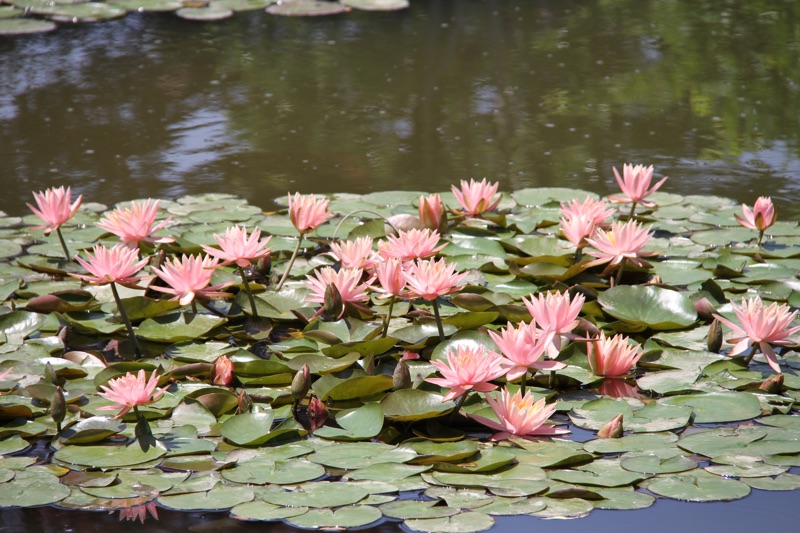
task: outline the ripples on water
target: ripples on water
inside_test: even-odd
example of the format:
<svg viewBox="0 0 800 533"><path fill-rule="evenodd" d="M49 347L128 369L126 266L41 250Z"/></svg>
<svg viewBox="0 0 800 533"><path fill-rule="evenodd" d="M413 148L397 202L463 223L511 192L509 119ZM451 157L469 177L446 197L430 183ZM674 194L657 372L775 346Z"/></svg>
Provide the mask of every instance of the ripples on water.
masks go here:
<svg viewBox="0 0 800 533"><path fill-rule="evenodd" d="M298 19L244 12L217 24L194 23L166 14L136 14L111 22L61 27L56 33L0 40L0 149L6 193L0 200L0 209L16 214L31 191L66 182L93 199L109 204L133 198L213 191L232 191L264 207L287 192L368 192L390 188L444 190L459 179L498 179L505 191L528 186L577 186L604 194L616 191L610 167L627 162L654 163L658 173L672 177L664 190L681 193L716 193L749 202L758 194L770 193L787 208L798 196L798 71L796 56L800 6L791 2L643 1L428 1L398 13L352 13L333 17Z"/></svg>

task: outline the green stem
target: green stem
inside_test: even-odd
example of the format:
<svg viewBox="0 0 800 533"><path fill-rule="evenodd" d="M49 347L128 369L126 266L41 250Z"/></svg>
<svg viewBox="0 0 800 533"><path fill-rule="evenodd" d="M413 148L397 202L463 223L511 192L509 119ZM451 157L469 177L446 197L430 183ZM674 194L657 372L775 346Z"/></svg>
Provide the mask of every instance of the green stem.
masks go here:
<svg viewBox="0 0 800 533"><path fill-rule="evenodd" d="M300 249L304 235L301 233L298 240L297 244L292 255L289 260L287 267L283 275L275 289L276 292L279 292L287 279L289 275L294 262L295 261Z"/></svg>
<svg viewBox="0 0 800 533"><path fill-rule="evenodd" d="M195 299L194 298L191 302L191 306L193 314L197 314L198 313Z"/></svg>
<svg viewBox="0 0 800 533"><path fill-rule="evenodd" d="M629 216L629 220L630 218L632 220L634 217L634 215L637 204L638 203L634 202L633 201L632 206Z"/></svg>
<svg viewBox="0 0 800 533"><path fill-rule="evenodd" d="M448 425L451 425L454 421L455 417L460 410L464 403L467 397L467 393L466 392L460 396L456 401L455 407L448 417Z"/></svg>
<svg viewBox="0 0 800 533"><path fill-rule="evenodd" d="M555 380L556 372L553 370L550 371L548 386L551 389L553 389L555 384Z"/></svg>
<svg viewBox="0 0 800 533"><path fill-rule="evenodd" d="M440 342L445 342L445 337L440 315L438 307L438 303L436 299L432 301L433 303L433 308L437 326L440 340Z"/></svg>
<svg viewBox="0 0 800 533"><path fill-rule="evenodd" d="M381 337L383 338L387 336L388 332L389 323L391 319L393 307L395 302L395 297L396 296L392 295L389 303L389 307L388 312L386 316L382 333Z"/></svg>
<svg viewBox="0 0 800 533"><path fill-rule="evenodd" d="M520 384L520 396L524 396L526 392L526 381L527 383L528 372L526 371L523 375Z"/></svg>
<svg viewBox="0 0 800 533"><path fill-rule="evenodd" d="M124 308L114 282L109 285L111 285L112 292L120 315L127 329L132 342L133 342L135 353L137 357L142 357L142 352L130 321Z"/></svg>
<svg viewBox="0 0 800 533"><path fill-rule="evenodd" d="M745 358L745 365L749 365L755 354L758 353L758 345L753 343L751 353Z"/></svg>
<svg viewBox="0 0 800 533"><path fill-rule="evenodd" d="M765 230L761 230L759 234L758 240L757 243L758 246L761 247L764 234Z"/></svg>
<svg viewBox="0 0 800 533"><path fill-rule="evenodd" d="M619 286L621 281L621 280L624 270L627 259L623 259L619 266L615 280L615 286Z"/></svg>
<svg viewBox="0 0 800 533"><path fill-rule="evenodd" d="M69 252L65 241L61 232L60 228L59 226L56 230L62 249L65 255L67 261L71 261L71 257Z"/></svg>
<svg viewBox="0 0 800 533"><path fill-rule="evenodd" d="M237 264L237 268L241 277L249 300L251 308L252 314L254 317L258 317L258 314L254 297L245 273L243 268Z"/></svg>

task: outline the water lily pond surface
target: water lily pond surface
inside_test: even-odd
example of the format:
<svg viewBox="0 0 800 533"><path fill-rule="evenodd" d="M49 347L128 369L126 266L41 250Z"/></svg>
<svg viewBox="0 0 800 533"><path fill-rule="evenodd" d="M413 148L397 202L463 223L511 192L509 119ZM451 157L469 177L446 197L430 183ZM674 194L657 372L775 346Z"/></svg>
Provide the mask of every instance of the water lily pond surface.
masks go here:
<svg viewBox="0 0 800 533"><path fill-rule="evenodd" d="M796 77L787 40L797 29L786 2L630 2L415 2L404 11L293 19L246 12L208 25L152 12L0 41L0 143L8 171L0 201L0 300L0 417L0 523L15 531L61 531L66 520L77 530L280 530L340 526L378 531L474 531L545 527L557 531L645 527L650 531L725 527L732 530L796 524L800 457L799 353L795 338L776 348L783 382L763 357L730 357L731 344L708 348L712 312L735 321L734 308L747 296L792 309L800 307L800 231L797 102L784 88ZM461 345L497 350L489 332L531 320L522 298L558 291L584 296L579 334L626 335L644 354L623 380L594 375L583 342L565 338L557 359L565 368L527 375L526 390L557 408L549 422L571 434L490 441L495 431L477 421L494 416L483 394L470 393L454 418L433 364ZM158 237L174 238L142 253L172 257L198 253L234 224L270 234L271 261L248 269L255 314L235 265L214 270L213 280L229 297L207 305L181 305L143 279L140 290L118 287L143 356L138 358L109 285L90 285L69 274L87 274L78 262L66 262L56 232L44 236L39 219L24 208L34 191L67 184L85 203L61 229L68 249L85 259L95 245L120 242L95 224L115 207L139 198L160 198ZM461 210L449 185L483 176L500 183L501 203L483 216L451 214L438 256L466 275L462 289L434 300L399 298L392 309L372 292L364 310L308 301L307 276L337 262L326 252L337 239L387 236L383 217L418 216L420 195L439 191L449 209ZM625 266L618 284L604 266L589 266L560 231L561 203L620 194L611 169L630 162L656 165L656 177L670 177L635 217L655 233L643 251L652 267ZM141 370L158 377L163 396L116 421L99 392L115 378ZM298 242L285 197L295 191L328 195L333 218L307 234L283 289L274 290ZM760 195L770 195L781 210L759 246L757 233L734 219ZM313 396L328 406L328 420L310 435L308 403ZM214 385L211 367L224 355L233 362L234 383ZM308 364L311 384L294 414L293 378ZM625 436L600 440L596 433L621 413ZM52 416L56 384L64 390L64 418L58 427ZM395 372L405 351L415 353L405 383ZM632 206L627 202L611 218L625 222ZM142 516L146 525L118 520ZM392 312L385 338L381 320Z"/></svg>

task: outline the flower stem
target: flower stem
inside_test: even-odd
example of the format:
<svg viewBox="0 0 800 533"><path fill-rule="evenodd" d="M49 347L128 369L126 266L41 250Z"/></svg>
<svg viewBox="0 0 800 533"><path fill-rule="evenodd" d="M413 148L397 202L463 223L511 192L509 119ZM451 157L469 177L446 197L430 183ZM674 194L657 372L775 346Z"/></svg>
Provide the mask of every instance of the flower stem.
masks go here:
<svg viewBox="0 0 800 533"><path fill-rule="evenodd" d="M752 349L750 353L745 359L744 361L746 365L749 365L755 354L758 353L758 345L753 343L752 348Z"/></svg>
<svg viewBox="0 0 800 533"><path fill-rule="evenodd" d="M122 303L114 282L111 282L111 289L120 315L127 329L129 335L134 346L136 357L141 357L142 355L141 349L138 343L138 340L134 332L133 328Z"/></svg>
<svg viewBox="0 0 800 533"><path fill-rule="evenodd" d="M433 308L437 326L440 340L440 342L445 342L445 337L440 315L438 307L438 303L436 299L432 301L433 303Z"/></svg>
<svg viewBox="0 0 800 533"><path fill-rule="evenodd" d="M243 268L237 264L237 268L241 277L249 300L251 308L252 314L254 317L258 317L258 314L254 297L245 273Z"/></svg>
<svg viewBox="0 0 800 533"><path fill-rule="evenodd" d="M619 286L620 284L623 273L624 272L625 264L627 260L625 257L620 263L619 266L615 280L615 286Z"/></svg>
<svg viewBox="0 0 800 533"><path fill-rule="evenodd" d="M762 246L762 242L765 230L760 230L758 239L757 243L758 247L760 247Z"/></svg>
<svg viewBox="0 0 800 533"><path fill-rule="evenodd" d="M451 412L448 418L448 425L452 424L457 414L460 410L464 403L467 397L467 393L466 392L460 396L456 401L455 407Z"/></svg>
<svg viewBox="0 0 800 533"><path fill-rule="evenodd" d="M297 244L292 255L289 260L288 264L284 273L278 284L275 289L276 293L280 291L285 282L288 277L294 262L295 261L300 249L304 235L301 233L298 240Z"/></svg>
<svg viewBox="0 0 800 533"><path fill-rule="evenodd" d="M198 313L195 299L194 298L191 302L191 306L193 314L197 314Z"/></svg>
<svg viewBox="0 0 800 533"><path fill-rule="evenodd" d="M71 257L65 241L59 226L56 230L62 249L65 255L66 260L69 261L71 260ZM759 243L760 245L760 241L759 239ZM763 236L763 231L762 234Z"/></svg>
<svg viewBox="0 0 800 533"><path fill-rule="evenodd" d="M389 303L389 307L388 312L386 316L382 333L381 337L384 338L387 336L388 332L389 323L391 319L393 307L395 302L395 297L396 296L392 295Z"/></svg>
<svg viewBox="0 0 800 533"><path fill-rule="evenodd" d="M632 206L629 216L629 219L634 219L634 215L637 204L638 203L634 202L633 201Z"/></svg>
<svg viewBox="0 0 800 533"><path fill-rule="evenodd" d="M526 371L523 375L520 383L520 387L519 391L521 396L524 396L526 392L526 384L528 376L528 372Z"/></svg>

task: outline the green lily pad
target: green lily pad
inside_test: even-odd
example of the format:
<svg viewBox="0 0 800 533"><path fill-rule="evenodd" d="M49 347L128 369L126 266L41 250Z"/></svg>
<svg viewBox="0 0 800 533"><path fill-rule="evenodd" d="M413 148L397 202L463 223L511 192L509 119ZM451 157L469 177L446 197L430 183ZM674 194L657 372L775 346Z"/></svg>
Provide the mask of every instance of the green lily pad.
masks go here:
<svg viewBox="0 0 800 533"><path fill-rule="evenodd" d="M172 495L162 495L158 497L159 505L172 509L186 511L226 510L243 503L252 501L255 497L255 493L248 487L217 484L207 492L196 492Z"/></svg>
<svg viewBox="0 0 800 533"><path fill-rule="evenodd" d="M595 508L601 509L618 510L628 510L643 509L652 506L655 502L656 498L646 493L630 490L608 489L601 489L597 491L605 499L593 502Z"/></svg>
<svg viewBox="0 0 800 533"><path fill-rule="evenodd" d="M274 484L279 485L297 484L317 479L325 474L325 468L318 464L302 460L280 461L276 462L258 456L251 460L240 462L235 468L223 470L222 474L224 478L237 483L256 485Z"/></svg>
<svg viewBox="0 0 800 533"><path fill-rule="evenodd" d="M17 435L13 435L0 441L0 455L5 455L22 451L30 447L30 443Z"/></svg>
<svg viewBox="0 0 800 533"><path fill-rule="evenodd" d="M313 390L322 401L327 400L329 398L335 401L348 400L362 398L370 396L391 389L393 385L392 377L384 374L372 376L366 375L360 371L347 378L340 378L330 374L324 375L315 382L313 386Z"/></svg>
<svg viewBox="0 0 800 533"><path fill-rule="evenodd" d="M753 488L761 490L795 490L800 489L800 475L789 473L785 473L774 477L764 477L746 478L742 480Z"/></svg>
<svg viewBox="0 0 800 533"><path fill-rule="evenodd" d="M223 5L218 5L213 2L204 7L184 7L174 12L177 16L188 20L199 21L217 21L232 17L235 11ZM229 217L229 213L220 213L220 216L202 217L192 216L193 219L203 218L205 220L196 220L203 221L218 222L222 217L223 221ZM250 215L246 215L248 219ZM212 211L211 213L217 214Z"/></svg>
<svg viewBox="0 0 800 533"><path fill-rule="evenodd" d="M183 3L177 0L115 0L114 4L124 8L130 11L147 12L165 12L174 11L183 7Z"/></svg>
<svg viewBox="0 0 800 533"><path fill-rule="evenodd" d="M91 417L86 419L81 420L76 424L64 430L59 436L59 442L63 444L87 444L100 441L112 435L117 434L123 430L125 426L118 421L105 417Z"/></svg>
<svg viewBox="0 0 800 533"><path fill-rule="evenodd" d="M257 446L269 440L269 434L272 429L272 424L275 416L273 410L266 411L268 412L250 413L245 413L234 416L228 419L221 425L220 430L221 435L232 443L242 446Z"/></svg>
<svg viewBox="0 0 800 533"><path fill-rule="evenodd" d="M298 485L295 490L273 491L262 493L261 497L266 501L277 505L290 506L301 506L320 509L354 504L367 497L368 491L362 487L354 484L342 482L317 482Z"/></svg>
<svg viewBox="0 0 800 533"><path fill-rule="evenodd" d="M425 465L420 465L396 463L378 463L354 471L347 474L347 479L355 481L362 480L392 482L414 476L426 471L430 470L431 466Z"/></svg>
<svg viewBox="0 0 800 533"><path fill-rule="evenodd" d="M694 395L676 396L665 398L660 403L667 405L682 405L689 406L693 409L696 423L721 423L753 419L761 414L761 409L759 401L754 395L743 392L721 392Z"/></svg>
<svg viewBox="0 0 800 533"><path fill-rule="evenodd" d="M476 442L468 440L453 442L438 443L427 440L420 440L407 443L418 455L411 463L424 465L436 463L453 462L459 461L473 456L478 452L479 448Z"/></svg>
<svg viewBox="0 0 800 533"><path fill-rule="evenodd" d="M69 487L61 484L56 476L38 471L17 471L12 479L0 484L0 507L31 507L56 503L67 497L70 493Z"/></svg>
<svg viewBox="0 0 800 533"><path fill-rule="evenodd" d="M341 427L324 426L316 430L315 434L319 437L343 441L365 440L374 437L381 431L384 421L384 416L383 409L380 404L375 403L371 403L354 410L341 412L336 417L336 423Z"/></svg>
<svg viewBox="0 0 800 533"><path fill-rule="evenodd" d="M692 325L697 319L697 313L691 301L685 296L678 292L653 286L627 286L621 285L607 290L598 297L598 301L602 306L604 311L618 319L633 324L646 326L652 329L661 330L681 329Z"/></svg>
<svg viewBox="0 0 800 533"><path fill-rule="evenodd" d="M239 520L262 521L276 521L304 514L309 511L307 507L285 507L276 505L261 501L254 501L235 505L230 512L231 516Z"/></svg>
<svg viewBox="0 0 800 533"><path fill-rule="evenodd" d="M273 15L290 16L324 16L338 14L346 12L347 8L343 5L339 3L315 0L287 0L278 4L273 4L266 9L266 12Z"/></svg>
<svg viewBox="0 0 800 533"><path fill-rule="evenodd" d="M133 443L127 446L118 446L114 445L104 446L67 446L57 451L54 455L54 459L65 465L94 468L108 468L141 465L160 458L166 453L166 449L161 446L151 446L145 453L137 443Z"/></svg>
<svg viewBox="0 0 800 533"><path fill-rule="evenodd" d="M0 21L0 36L8 36L30 34L35 33L48 32L56 29L57 25L51 21L27 18L2 18Z"/></svg>
<svg viewBox="0 0 800 533"><path fill-rule="evenodd" d="M696 470L689 473L677 474L670 474L666 477L656 477L649 480L644 485L648 490L660 496L680 500L701 502L716 501L729 501L742 498L750 494L750 486L740 481L719 477L701 470Z"/></svg>
<svg viewBox="0 0 800 533"><path fill-rule="evenodd" d="M426 519L409 519L404 522L405 527L413 531L420 531L432 533L468 533L482 531L489 529L494 526L495 520L489 515L472 511L446 517Z"/></svg>
<svg viewBox="0 0 800 533"><path fill-rule="evenodd" d="M341 3L346 6L358 9L370 11L390 11L404 9L409 7L409 0L341 0Z"/></svg>
<svg viewBox="0 0 800 533"><path fill-rule="evenodd" d="M308 460L317 463L330 467L353 470L381 463L404 463L416 457L416 452L406 447L398 447L377 443L352 443L344 445L334 445L323 448L308 456Z"/></svg>
<svg viewBox="0 0 800 533"><path fill-rule="evenodd" d="M459 513L460 509L444 505L440 505L440 501L430 500L425 501L413 500L399 500L381 505L379 508L382 514L390 518L403 519L423 519L438 518L452 516Z"/></svg>
<svg viewBox="0 0 800 533"><path fill-rule="evenodd" d="M87 2L83 3L66 5L62 4L57 4L47 8L36 7L31 10L34 13L46 16L52 20L58 22L92 22L104 20L110 20L124 16L128 12L124 8L102 2Z"/></svg>
<svg viewBox="0 0 800 533"><path fill-rule="evenodd" d="M150 318L142 322L137 329L137 335L141 338L157 342L172 343L191 341L203 336L214 328L226 322L224 318L206 314L181 313L173 313L154 318Z"/></svg>
<svg viewBox="0 0 800 533"><path fill-rule="evenodd" d="M443 396L416 389L404 389L386 394L381 402L386 418L398 421L413 421L437 417L453 409L455 405L452 401L442 402Z"/></svg>
<svg viewBox="0 0 800 533"><path fill-rule="evenodd" d="M626 470L648 474L662 474L682 472L691 470L697 467L698 463L677 453L673 453L665 456L657 454L627 454L621 459L620 466Z"/></svg>
<svg viewBox="0 0 800 533"><path fill-rule="evenodd" d="M601 459L586 465L570 470L556 470L549 473L549 478L569 483L605 487L620 487L639 482L647 475L623 469L620 465L619 460Z"/></svg>
<svg viewBox="0 0 800 533"><path fill-rule="evenodd" d="M668 432L660 433L645 433L629 435L620 438L610 439L598 439L584 443L584 448L587 452L603 454L636 451L650 451L665 448L672 448L679 439L676 434Z"/></svg>

